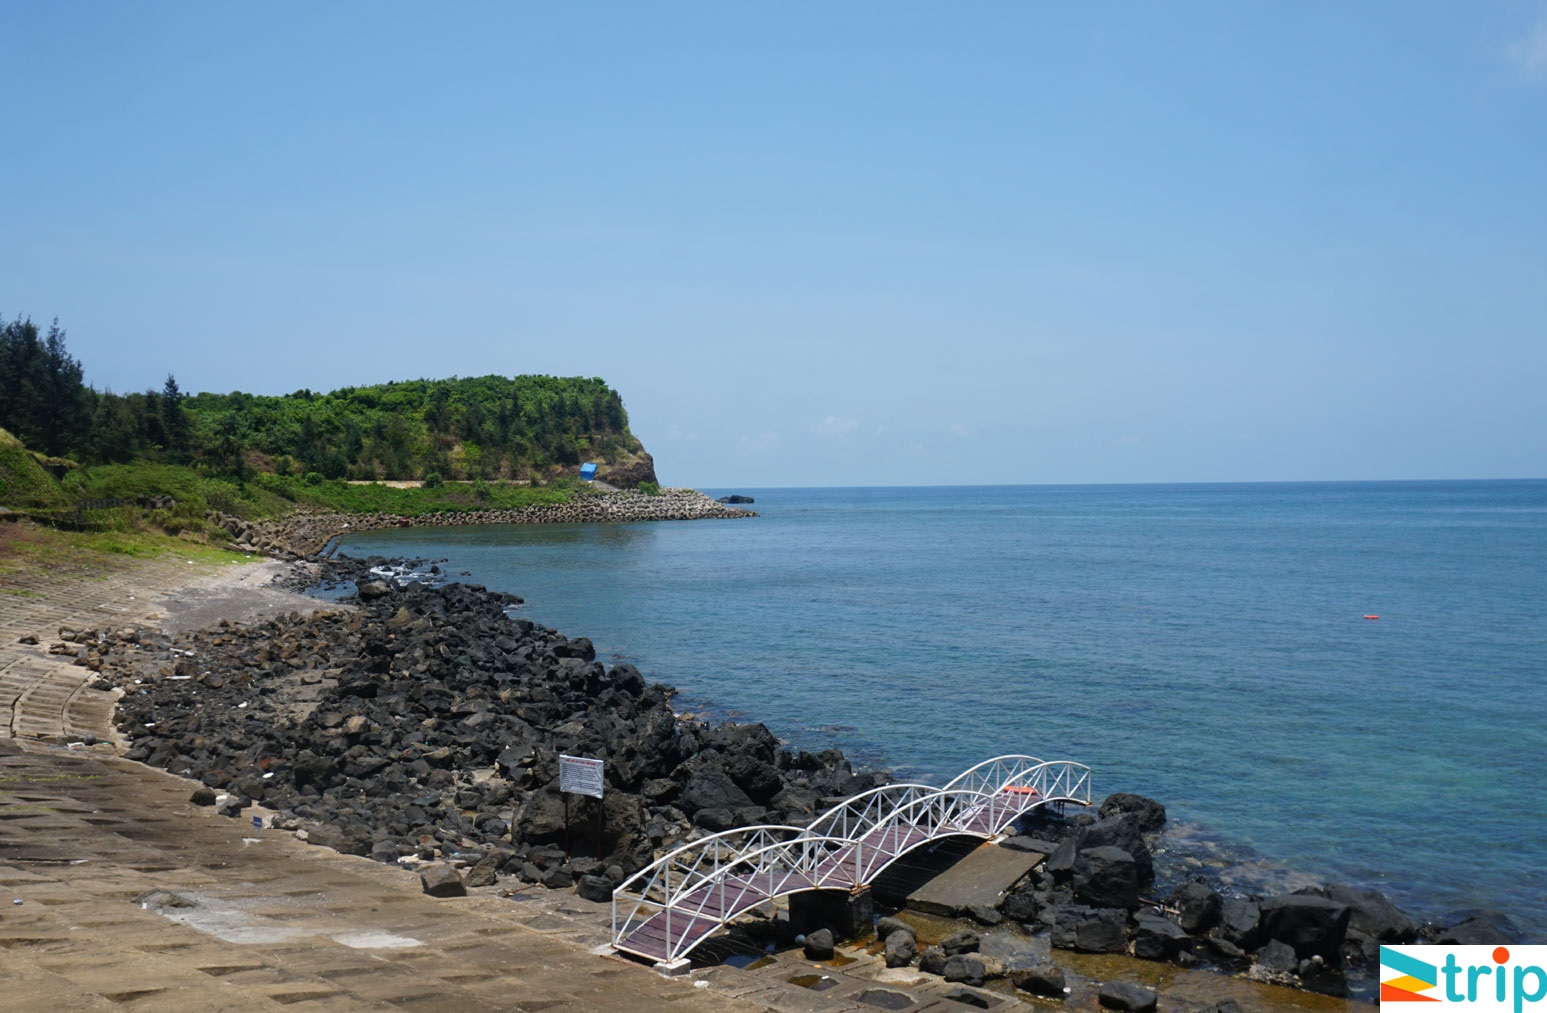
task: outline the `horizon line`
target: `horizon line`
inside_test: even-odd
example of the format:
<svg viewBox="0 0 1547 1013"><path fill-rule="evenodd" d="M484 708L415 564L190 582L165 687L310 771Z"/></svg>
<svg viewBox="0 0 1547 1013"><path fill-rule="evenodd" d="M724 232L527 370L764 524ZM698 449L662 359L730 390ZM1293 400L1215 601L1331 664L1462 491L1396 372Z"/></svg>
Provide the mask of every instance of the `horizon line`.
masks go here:
<svg viewBox="0 0 1547 1013"><path fill-rule="evenodd" d="M716 484L692 485L684 488L726 490L746 489L754 490L913 489L980 488L1145 488L1191 486L1257 486L1272 485L1295 486L1330 485L1405 485L1518 482L1523 483L1547 481L1547 476L1522 477L1450 478L1354 479L1200 480L1129 482L1115 481L1079 482L940 483L823 485L765 485L761 486Z"/></svg>

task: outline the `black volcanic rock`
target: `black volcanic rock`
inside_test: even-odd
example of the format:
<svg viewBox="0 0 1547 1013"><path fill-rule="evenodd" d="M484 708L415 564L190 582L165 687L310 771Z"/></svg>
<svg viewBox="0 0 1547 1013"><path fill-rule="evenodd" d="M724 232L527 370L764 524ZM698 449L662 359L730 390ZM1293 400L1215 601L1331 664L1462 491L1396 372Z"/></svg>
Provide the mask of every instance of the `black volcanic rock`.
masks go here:
<svg viewBox="0 0 1547 1013"><path fill-rule="evenodd" d="M1133 815L1142 832L1149 833L1159 831L1166 822L1166 809L1162 803L1141 795L1130 793L1114 793L1106 798L1098 808L1098 816L1104 819L1111 816L1125 814Z"/></svg>
<svg viewBox="0 0 1547 1013"><path fill-rule="evenodd" d="M1336 963L1345 937L1351 914L1349 906L1328 898L1311 895L1292 894L1266 898L1261 903L1261 924L1266 938L1283 942L1293 947L1299 958L1318 956Z"/></svg>
<svg viewBox="0 0 1547 1013"><path fill-rule="evenodd" d="M716 830L762 822L807 819L850 786L888 783L884 774L854 773L842 753L786 751L766 727L754 724L708 724L680 719L669 709L670 687L652 686L631 663L603 666L586 638L568 638L506 611L520 599L469 585L380 581L386 586L356 596L352 612L329 608L169 637L144 631L113 634L102 678L126 689L115 718L131 743L127 755L261 802L320 844L363 855L419 854L422 858L502 852L499 864L507 872L554 886L573 884L578 876L560 866L566 835L563 797L557 793L559 754L599 757L605 763L605 801L571 795L568 837L577 858L600 859L626 877L681 840L695 825ZM368 570L391 561L342 559L324 563L323 581L364 588L378 578ZM602 855L594 856L597 823L601 823Z"/></svg>

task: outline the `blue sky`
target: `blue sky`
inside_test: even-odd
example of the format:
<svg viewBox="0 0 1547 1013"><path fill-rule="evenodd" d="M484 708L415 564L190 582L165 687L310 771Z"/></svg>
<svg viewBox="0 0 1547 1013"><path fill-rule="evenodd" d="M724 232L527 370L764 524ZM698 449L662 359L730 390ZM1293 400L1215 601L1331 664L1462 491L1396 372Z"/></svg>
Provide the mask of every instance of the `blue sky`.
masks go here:
<svg viewBox="0 0 1547 1013"><path fill-rule="evenodd" d="M429 376L535 373L600 376L620 391L665 483L708 486L1547 477L1547 2L1047 4L799 3L198 4L0 2L8 68L0 108L12 152L0 167L0 315L59 319L93 386L122 392L156 387L172 371L185 389L274 393Z"/></svg>

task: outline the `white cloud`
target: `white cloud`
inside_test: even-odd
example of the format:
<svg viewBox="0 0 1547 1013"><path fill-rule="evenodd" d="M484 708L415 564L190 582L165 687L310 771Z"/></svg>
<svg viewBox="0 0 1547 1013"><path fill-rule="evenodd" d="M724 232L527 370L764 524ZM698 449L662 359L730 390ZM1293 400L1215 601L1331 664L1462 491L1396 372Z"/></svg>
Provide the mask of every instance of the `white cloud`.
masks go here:
<svg viewBox="0 0 1547 1013"><path fill-rule="evenodd" d="M858 428L860 424L857 419L845 419L830 415L812 426L812 432L821 435L842 435L852 432Z"/></svg>
<svg viewBox="0 0 1547 1013"><path fill-rule="evenodd" d="M778 449L781 444L780 436L773 432L765 432L752 436L743 436L739 438L737 446L739 451L743 453L758 453L772 451Z"/></svg>
<svg viewBox="0 0 1547 1013"><path fill-rule="evenodd" d="M958 438L964 438L969 435L969 431L967 427L960 423L955 423L948 427L947 432L951 435Z"/></svg>
<svg viewBox="0 0 1547 1013"><path fill-rule="evenodd" d="M666 438L671 441L686 441L693 442L699 440L699 434L695 431L685 431L677 423L672 423L668 428L666 434Z"/></svg>
<svg viewBox="0 0 1547 1013"><path fill-rule="evenodd" d="M1535 83L1547 83L1547 5L1539 13L1535 23L1524 37L1504 47L1504 57L1525 80Z"/></svg>

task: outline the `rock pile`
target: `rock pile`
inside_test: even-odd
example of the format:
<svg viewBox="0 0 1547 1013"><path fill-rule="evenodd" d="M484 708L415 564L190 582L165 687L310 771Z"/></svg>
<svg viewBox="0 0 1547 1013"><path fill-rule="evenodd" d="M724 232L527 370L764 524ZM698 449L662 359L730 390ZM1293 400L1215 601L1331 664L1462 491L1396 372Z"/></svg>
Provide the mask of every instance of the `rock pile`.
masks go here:
<svg viewBox="0 0 1547 1013"><path fill-rule="evenodd" d="M1448 928L1414 921L1378 892L1330 884L1279 895L1224 896L1202 880L1188 881L1156 899L1153 846L1166 820L1165 806L1144 796L1122 793L1109 796L1095 811L1068 818L1038 810L1021 820L1022 834L1001 845L1048 856L993 907L973 904L942 913L934 897L926 914L948 914L981 928L959 932L936 945L920 947L912 926L897 917L877 919L874 939L889 968L908 967L972 987L1000 978L1035 996L1063 996L1065 975L1050 959L1050 947L1078 952L1120 954L1187 967L1202 965L1246 974L1253 978L1335 994L1372 994L1381 944L1424 942L1517 943L1519 935L1503 915L1474 915ZM1101 1004L1116 1009L1154 1009L1154 992L1111 983L1101 989ZM749 941L787 936L793 929L775 920L763 928L749 927Z"/></svg>
<svg viewBox="0 0 1547 1013"><path fill-rule="evenodd" d="M485 885L502 873L560 888L582 880L588 894L603 900L619 881L677 842L741 824L801 822L836 798L887 782L884 774L854 773L840 752L790 752L763 725L696 723L672 714L669 687L649 684L631 664L601 665L586 638L571 639L504 611L515 599L471 585L424 586L372 580L366 568L381 561L338 560L327 576L359 583L357 609L298 614L252 626L226 625L173 638L139 633L139 644L114 644L103 676L126 690L117 710L120 729L132 743L127 755L280 812L276 826L303 829L314 843L383 860L450 858L469 868L468 886ZM557 783L560 753L604 759L605 799L570 796L570 833ZM576 858L565 861L566 837Z"/></svg>
<svg viewBox="0 0 1547 1013"><path fill-rule="evenodd" d="M1001 900L996 914L1048 939L1053 947L1081 952L1128 953L1138 958L1193 966L1201 962L1247 972L1248 976L1339 993L1346 988L1345 974L1375 968L1381 944L1446 941L1455 937L1495 944L1515 941L1507 919L1475 917L1449 928L1415 922L1379 892L1329 884L1273 896L1224 896L1202 880L1183 883L1158 902L1151 898L1155 877L1151 846L1166 820L1164 805L1142 796L1116 793L1101 803L1096 814L1080 814L1067 821L1039 812L1022 825L1027 835L1006 842L1010 846L1046 854L1048 858Z"/></svg>
<svg viewBox="0 0 1547 1013"><path fill-rule="evenodd" d="M397 527L499 524L586 523L743 518L758 516L753 512L727 506L696 490L672 488L651 496L637 491L594 492L561 504L536 505L510 510L499 509L437 513L409 518L386 514L313 513L297 512L273 521L252 522L221 513L214 518L243 551L261 552L293 559L316 555L336 536L352 532Z"/></svg>

